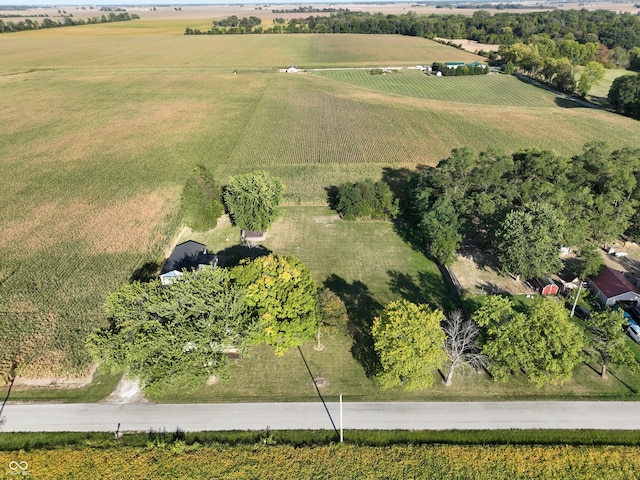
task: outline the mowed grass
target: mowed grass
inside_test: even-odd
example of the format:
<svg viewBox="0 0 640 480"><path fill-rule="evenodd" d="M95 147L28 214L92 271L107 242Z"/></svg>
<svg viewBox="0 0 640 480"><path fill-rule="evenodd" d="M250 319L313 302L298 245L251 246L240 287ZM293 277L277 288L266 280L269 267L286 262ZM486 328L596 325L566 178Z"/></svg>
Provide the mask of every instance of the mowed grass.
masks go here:
<svg viewBox="0 0 640 480"><path fill-rule="evenodd" d="M350 401L482 400L584 398L635 399L640 388L640 375L632 374L625 369L613 368L609 380L599 378L596 358L588 357L576 370L574 377L566 385L537 388L521 375L516 375L509 383L496 383L485 373L459 374L451 387L444 387L440 371L433 371L435 382L431 388L408 392L398 388L382 391L368 373L370 365L366 361L373 352L364 345L356 345L348 335L325 335L320 337L325 350L316 352L314 340L307 343L300 350L292 349L281 358L276 357L272 348L263 345L252 347L245 358L235 359L229 370L229 378L217 384L200 388L192 394L174 394L155 399L164 402L318 401L318 396L311 378L322 378L326 381L320 392L325 400L336 400L341 392ZM370 327L374 317L387 302L402 298L418 303L428 303L435 307L450 309L452 304L441 276L433 263L404 244L394 231L391 224L380 222L344 222L326 207L288 207L261 244L278 254L294 254L309 266L318 285L328 285L345 300L352 324L357 328ZM251 253L237 244L240 232L223 216L217 228L205 234L188 233L179 240L193 239L205 243L210 251L235 256Z"/></svg>
<svg viewBox="0 0 640 480"><path fill-rule="evenodd" d="M427 75L417 70L396 71L385 75L373 75L367 70L326 70L314 72L316 75L368 89L391 94L447 102L480 105L530 107L548 108L554 106L558 96L552 92L532 86L524 88L516 78L508 75L492 74L477 76L447 77L439 77L432 75Z"/></svg>
<svg viewBox="0 0 640 480"><path fill-rule="evenodd" d="M423 164L434 165L456 147L495 148L511 151L522 146L550 147L568 155L578 152L584 142L605 138L616 146L639 146L636 121L599 111L562 108L547 100L544 107L476 104L455 101L456 88L438 100L377 91L311 74L290 75L278 73L276 69L294 63L301 67L324 66L419 64L435 60L471 60L472 55L423 39L391 36L321 35L184 36L161 22L157 27L131 22L5 34L0 43L0 108L0 187L4 195L0 210L0 368L5 372L13 358L25 374L43 376L65 373L83 374L91 362L83 346L88 333L106 322L101 308L107 294L127 282L144 262L161 261L179 226L178 201L182 184L197 163L208 165L223 185L231 175L263 168L284 179L288 204L326 204L326 187L364 178L394 177ZM345 256L341 276L347 283L361 277L366 285L384 284L384 274L370 270L365 279ZM372 250L376 228L370 227L361 244L371 256L384 259L386 253ZM514 83L514 94L532 95L534 86ZM321 279L335 271L326 258L315 262L326 267ZM387 286L377 301L384 302L393 290Z"/></svg>

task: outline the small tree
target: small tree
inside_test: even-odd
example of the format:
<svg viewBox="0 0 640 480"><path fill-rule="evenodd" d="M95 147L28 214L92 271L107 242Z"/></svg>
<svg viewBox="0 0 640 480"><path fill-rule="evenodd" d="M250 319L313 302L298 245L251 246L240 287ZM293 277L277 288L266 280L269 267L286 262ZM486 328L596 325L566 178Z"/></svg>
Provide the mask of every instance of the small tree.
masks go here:
<svg viewBox="0 0 640 480"><path fill-rule="evenodd" d="M241 229L257 231L266 231L274 221L278 219L281 214L280 205L284 188L280 179L272 176L268 173L259 171L232 177L225 189L224 200L235 224Z"/></svg>
<svg viewBox="0 0 640 480"><path fill-rule="evenodd" d="M586 97L593 86L598 84L604 77L606 72L604 66L598 62L589 62L581 74L577 86L577 91L581 96Z"/></svg>
<svg viewBox="0 0 640 480"><path fill-rule="evenodd" d="M322 350L323 347L320 341L321 330L331 333L345 333L347 329L348 316L345 304L341 298L328 288L323 288L318 293L318 317L317 350Z"/></svg>
<svg viewBox="0 0 640 480"><path fill-rule="evenodd" d="M608 366L611 364L623 365L631 367L637 367L637 363L634 355L628 345L624 330L625 320L621 310L616 311L608 309L600 312L596 312L592 314L587 325L587 330L591 335L588 339L588 346L595 350L600 358L601 370L601 377L606 380Z"/></svg>
<svg viewBox="0 0 640 480"><path fill-rule="evenodd" d="M445 315L439 310L432 310L428 305L417 305L405 300L400 300L387 305L379 317L374 318L372 333L375 343L375 349L379 356L383 371L378 376L381 387L385 389L401 386L408 391L430 386L434 383L433 369L440 367L445 358L444 348L445 335L440 325Z"/></svg>
<svg viewBox="0 0 640 480"><path fill-rule="evenodd" d="M216 227L217 219L222 215L224 209L222 202L222 192L221 188L214 179L211 173L202 165L197 165L192 174L185 183L181 197L181 209L186 225L196 231L205 231Z"/></svg>
<svg viewBox="0 0 640 480"><path fill-rule="evenodd" d="M453 378L454 372L460 368L471 368L476 369L488 365L488 360L486 356L481 353L477 343L480 331L477 325L470 319L465 319L462 312L458 309L449 314L443 327L446 337L444 347L448 360L449 365L447 374L445 380L445 386L451 386Z"/></svg>
<svg viewBox="0 0 640 480"><path fill-rule="evenodd" d="M273 346L277 356L282 356L288 349L301 345L315 336L317 332L317 287L308 268L294 256L272 255L246 260L232 270L232 276L238 285L246 288L247 302L258 322L259 328L254 340Z"/></svg>

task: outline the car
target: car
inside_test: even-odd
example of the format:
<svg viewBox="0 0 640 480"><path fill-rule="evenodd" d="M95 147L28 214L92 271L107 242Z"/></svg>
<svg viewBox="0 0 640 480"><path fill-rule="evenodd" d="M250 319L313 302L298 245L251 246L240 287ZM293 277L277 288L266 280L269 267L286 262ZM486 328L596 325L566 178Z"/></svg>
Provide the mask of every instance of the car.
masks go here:
<svg viewBox="0 0 640 480"><path fill-rule="evenodd" d="M590 311L586 308L578 304L575 308L574 312L575 316L583 320L585 320L589 319L590 315Z"/></svg>
<svg viewBox="0 0 640 480"><path fill-rule="evenodd" d="M626 332L635 342L640 344L640 326L636 325L631 325L627 328Z"/></svg>

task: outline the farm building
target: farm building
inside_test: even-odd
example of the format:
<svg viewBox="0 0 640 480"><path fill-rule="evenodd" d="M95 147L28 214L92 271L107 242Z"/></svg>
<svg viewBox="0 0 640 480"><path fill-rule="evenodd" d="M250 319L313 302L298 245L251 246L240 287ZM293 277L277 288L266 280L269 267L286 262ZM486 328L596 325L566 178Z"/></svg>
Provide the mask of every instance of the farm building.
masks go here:
<svg viewBox="0 0 640 480"><path fill-rule="evenodd" d="M465 63L463 62L444 62L444 67L449 68L455 69L461 66L465 66Z"/></svg>
<svg viewBox="0 0 640 480"><path fill-rule="evenodd" d="M488 68L488 65L477 61L475 61L465 65L468 67L477 67Z"/></svg>
<svg viewBox="0 0 640 480"><path fill-rule="evenodd" d="M285 69L285 72L288 73L298 73L298 69L294 66L290 66L289 68Z"/></svg>
<svg viewBox="0 0 640 480"><path fill-rule="evenodd" d="M183 270L197 270L209 267L214 268L217 264L217 257L207 253L206 245L190 240L176 246L165 263L159 275L162 285L168 285L178 277L183 276Z"/></svg>
<svg viewBox="0 0 640 480"><path fill-rule="evenodd" d="M555 295L558 293L559 289L558 285L549 277L545 277L541 278L537 278L532 280L532 284L536 287L537 291L542 295Z"/></svg>
<svg viewBox="0 0 640 480"><path fill-rule="evenodd" d="M591 288L605 306L611 306L620 301L636 301L640 300L640 290L636 287L620 272L605 266L598 278L590 278L588 283Z"/></svg>

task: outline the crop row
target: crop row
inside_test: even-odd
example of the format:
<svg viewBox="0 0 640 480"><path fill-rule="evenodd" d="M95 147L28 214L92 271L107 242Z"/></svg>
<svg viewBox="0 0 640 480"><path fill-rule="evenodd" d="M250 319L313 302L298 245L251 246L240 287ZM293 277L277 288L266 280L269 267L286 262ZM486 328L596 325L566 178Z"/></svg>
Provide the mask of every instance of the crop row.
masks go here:
<svg viewBox="0 0 640 480"><path fill-rule="evenodd" d="M231 447L188 445L178 441L172 444L149 445L146 449L126 447L109 450L99 450L88 448L8 453L0 453L0 465L10 474L9 464L15 469L23 468L38 479L68 478L216 478L239 479L256 478L287 479L334 478L357 479L390 478L495 480L506 479L606 479L611 480L635 478L640 474L640 461L635 447L510 446L415 445L383 447L359 447L345 444L319 447L299 447L258 444Z"/></svg>

